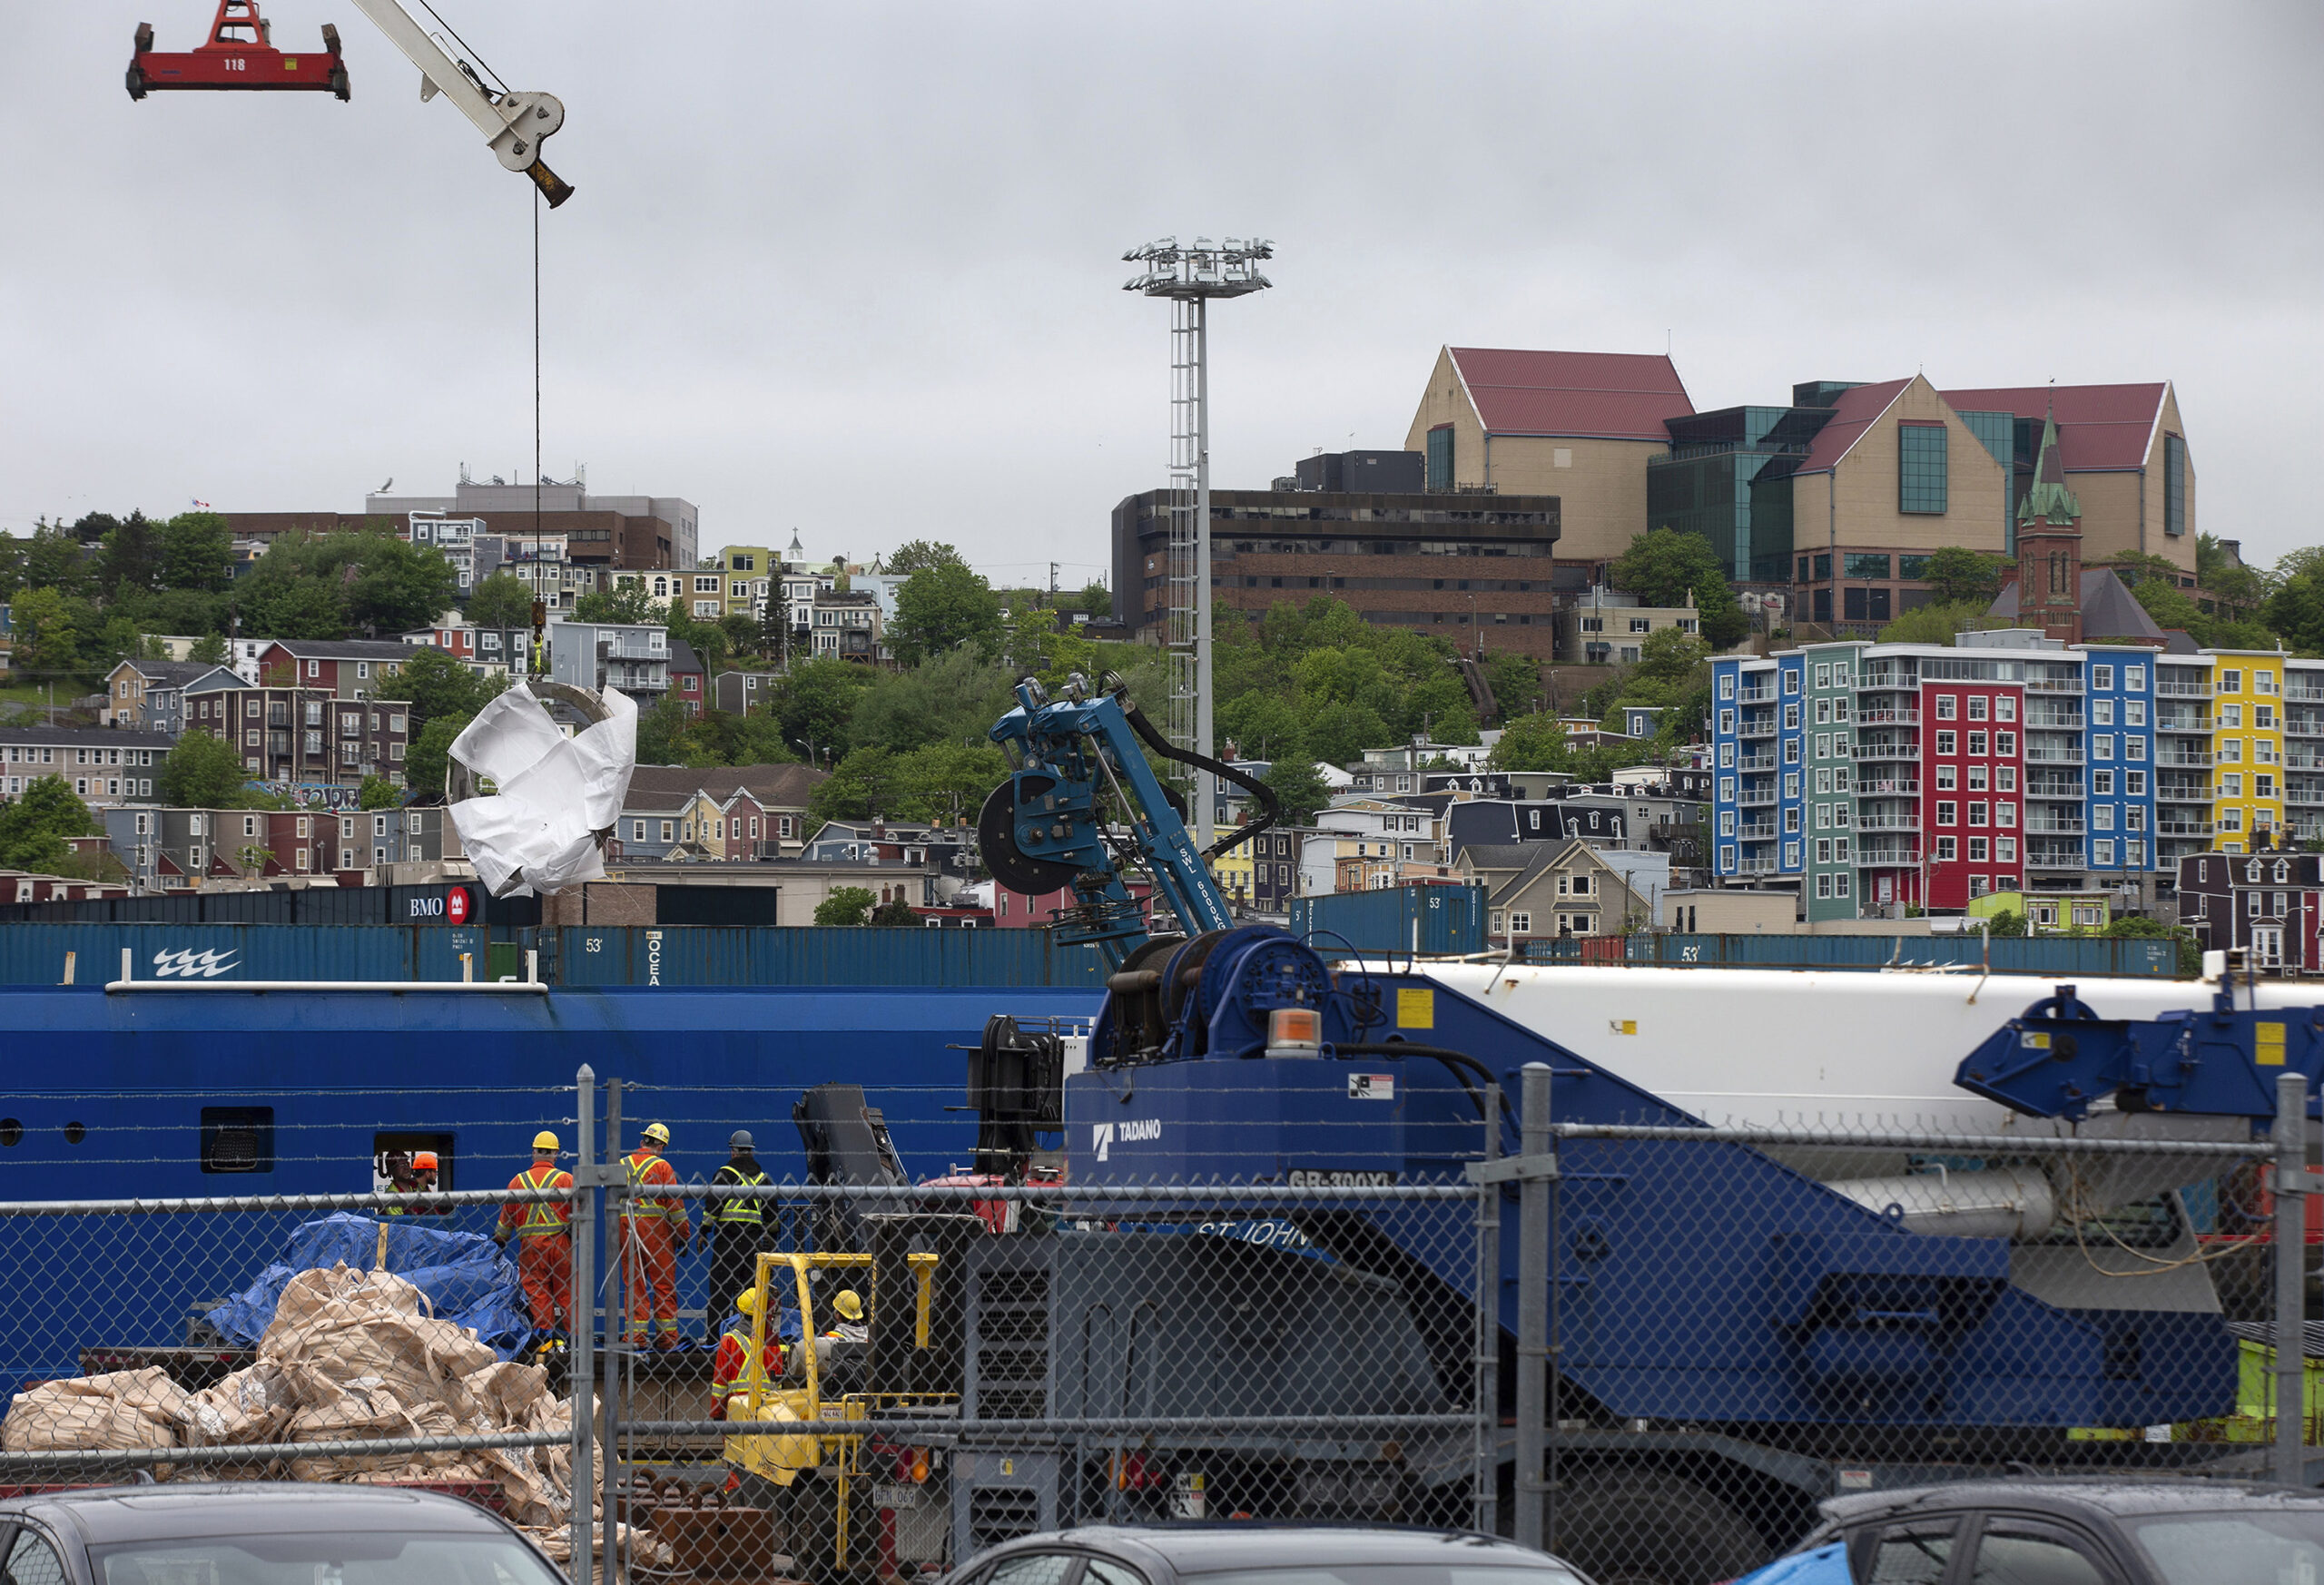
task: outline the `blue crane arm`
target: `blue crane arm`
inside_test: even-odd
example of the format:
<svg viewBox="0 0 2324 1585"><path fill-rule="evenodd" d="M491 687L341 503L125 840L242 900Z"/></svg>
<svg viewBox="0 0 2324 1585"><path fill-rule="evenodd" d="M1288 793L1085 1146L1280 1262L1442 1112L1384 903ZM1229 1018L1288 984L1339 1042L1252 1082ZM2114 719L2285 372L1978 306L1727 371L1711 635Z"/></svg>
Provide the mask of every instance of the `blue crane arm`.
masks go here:
<svg viewBox="0 0 2324 1585"><path fill-rule="evenodd" d="M1099 796L1110 792L1137 854L1188 935L1232 928L1231 913L1168 793L1147 763L1119 684L1091 694L1077 675L1063 698L1052 699L1030 678L1014 689L1019 704L990 730L1015 768L989 801L980 825L988 864L1004 882L1045 881L1036 891L1070 886L1079 905L1061 921L1060 940L1098 945L1116 967L1148 940L1139 907L1126 885L1098 810Z"/></svg>
<svg viewBox="0 0 2324 1585"><path fill-rule="evenodd" d="M2100 1100L2112 1096L2118 1109L2248 1117L2257 1137L2266 1133L2275 1116L2275 1079L2285 1071L2300 1072L2309 1080L2309 1117L2319 1117L2318 1083L2324 1078L2324 1008L2237 1009L2231 989L2221 989L2210 1009L2173 1011L2148 1020L2102 1019L2077 998L2073 985L2063 985L1975 1048L1955 1074L1959 1086L2028 1115L2081 1121Z"/></svg>

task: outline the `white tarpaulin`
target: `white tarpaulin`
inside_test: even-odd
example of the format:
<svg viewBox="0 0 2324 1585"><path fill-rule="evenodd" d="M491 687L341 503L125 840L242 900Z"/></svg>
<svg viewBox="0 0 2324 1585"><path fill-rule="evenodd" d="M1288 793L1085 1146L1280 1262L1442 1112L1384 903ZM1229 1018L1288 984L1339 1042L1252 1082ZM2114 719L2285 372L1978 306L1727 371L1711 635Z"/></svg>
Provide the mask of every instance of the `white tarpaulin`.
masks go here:
<svg viewBox="0 0 2324 1585"><path fill-rule="evenodd" d="M603 696L610 715L567 739L528 690L518 685L496 697L455 740L448 753L471 772L496 783L498 794L455 802L448 809L465 848L488 891L496 896L553 892L606 874L595 834L614 827L635 769L636 706L625 694L610 689Z"/></svg>

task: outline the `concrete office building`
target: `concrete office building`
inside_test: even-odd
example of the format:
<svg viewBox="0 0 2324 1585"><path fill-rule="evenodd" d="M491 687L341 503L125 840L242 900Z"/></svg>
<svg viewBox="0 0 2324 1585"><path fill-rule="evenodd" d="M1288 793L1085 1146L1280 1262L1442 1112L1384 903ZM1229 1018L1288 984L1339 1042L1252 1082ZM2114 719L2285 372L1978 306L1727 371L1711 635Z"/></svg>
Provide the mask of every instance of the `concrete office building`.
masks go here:
<svg viewBox="0 0 2324 1585"><path fill-rule="evenodd" d="M1301 490L1213 490L1213 597L1216 607L1260 614L1277 603L1327 595L1344 601L1375 625L1404 627L1450 639L1457 645L1550 657L1552 646L1553 556L1561 534L1561 504L1557 497L1435 493L1359 494ZM1157 490L1127 497L1112 514L1115 613L1136 640L1160 643L1167 618L1168 492Z"/></svg>

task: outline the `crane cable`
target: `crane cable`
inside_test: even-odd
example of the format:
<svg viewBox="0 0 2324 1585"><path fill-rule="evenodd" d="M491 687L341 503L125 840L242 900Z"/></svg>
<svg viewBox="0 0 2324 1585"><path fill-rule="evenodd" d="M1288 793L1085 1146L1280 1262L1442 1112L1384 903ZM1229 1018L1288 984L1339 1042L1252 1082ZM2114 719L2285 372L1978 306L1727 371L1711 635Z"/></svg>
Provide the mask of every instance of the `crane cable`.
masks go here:
<svg viewBox="0 0 2324 1585"><path fill-rule="evenodd" d="M542 428L540 233L543 194L536 183L533 211L533 262L532 280L535 473L533 525L534 557L532 571L534 633L528 674L537 677L546 673L544 635L546 614L545 598L540 587L542 488L541 479Z"/></svg>

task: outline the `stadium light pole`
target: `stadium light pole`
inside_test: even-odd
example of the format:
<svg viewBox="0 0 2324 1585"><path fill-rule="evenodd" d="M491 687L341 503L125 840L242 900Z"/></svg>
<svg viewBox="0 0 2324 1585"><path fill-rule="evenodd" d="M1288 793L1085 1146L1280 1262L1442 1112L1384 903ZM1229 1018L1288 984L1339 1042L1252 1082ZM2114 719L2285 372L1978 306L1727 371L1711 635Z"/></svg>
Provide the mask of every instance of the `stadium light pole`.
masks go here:
<svg viewBox="0 0 2324 1585"><path fill-rule="evenodd" d="M1123 290L1172 301L1172 440L1166 643L1170 657L1169 734L1175 744L1207 758L1214 757L1210 502L1207 445L1206 309L1209 300L1250 295L1273 284L1256 267L1272 256L1272 244L1264 239L1196 239L1185 248L1172 236L1129 250L1123 260L1145 266ZM1198 847L1208 848L1212 839L1217 778L1206 769L1196 773L1194 835Z"/></svg>

